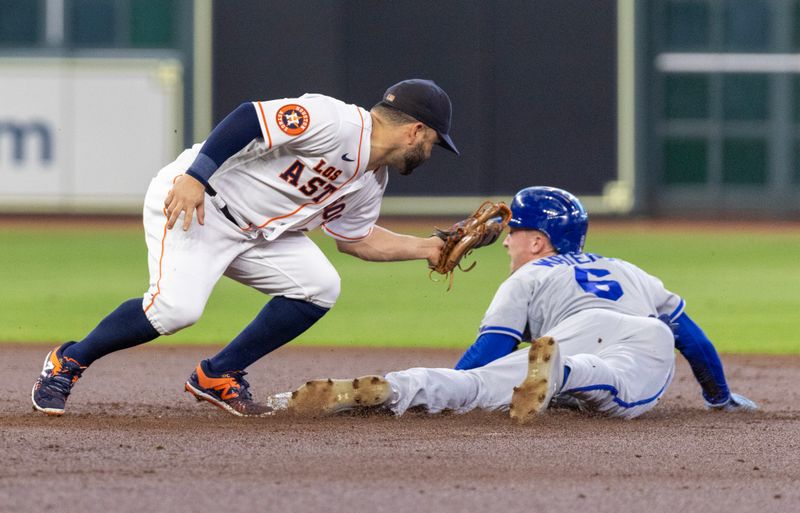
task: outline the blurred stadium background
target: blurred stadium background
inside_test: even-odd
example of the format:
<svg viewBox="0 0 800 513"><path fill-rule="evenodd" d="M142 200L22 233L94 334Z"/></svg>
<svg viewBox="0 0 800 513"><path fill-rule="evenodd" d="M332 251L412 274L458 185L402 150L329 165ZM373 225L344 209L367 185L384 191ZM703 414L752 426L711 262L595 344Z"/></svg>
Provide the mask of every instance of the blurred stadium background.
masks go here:
<svg viewBox="0 0 800 513"><path fill-rule="evenodd" d="M588 248L638 262L684 296L724 350L798 351L795 314L800 305L797 265L798 224L800 205L800 0L511 0L480 2L457 0L240 0L0 0L0 221L42 214L73 218L74 225L54 224L51 216L16 227L0 225L0 340L39 341L81 336L118 303L145 291L145 251L138 219L145 190L153 175L185 147L204 139L215 124L241 102L320 92L369 108L389 85L409 77L432 78L449 92L454 104L454 139L463 153L460 159L440 151L412 178L392 176L382 214L428 216L422 229L430 231L431 220L465 215L487 197L507 200L521 187L534 184L564 187L578 194L595 217L622 219L758 220L760 224L722 230L688 223L669 231L591 229ZM461 277L452 293L420 287L425 278L418 264L353 264L320 241L347 283L333 316L311 329L302 342L468 345L497 284L506 273L506 257L500 245L483 250L477 271ZM169 342L218 342L232 337L263 304L263 297L223 280L198 327L169 338ZM82 224L82 214L118 215L133 221L121 229ZM770 234L763 229L780 223L789 229ZM377 319L387 330L376 335Z"/></svg>
<svg viewBox="0 0 800 513"><path fill-rule="evenodd" d="M797 0L509 0L504 2L320 0L235 1L187 0L0 0L0 212L137 212L150 177L183 148L204 138L216 122L242 101L322 92L369 108L388 85L408 77L432 77L449 92L455 105L453 134L464 154L459 160L436 154L427 171L409 180L394 179L385 206L385 213L460 214L479 197L507 197L531 182L565 187L579 194L593 212L623 215L793 218L800 210L800 4Z"/></svg>

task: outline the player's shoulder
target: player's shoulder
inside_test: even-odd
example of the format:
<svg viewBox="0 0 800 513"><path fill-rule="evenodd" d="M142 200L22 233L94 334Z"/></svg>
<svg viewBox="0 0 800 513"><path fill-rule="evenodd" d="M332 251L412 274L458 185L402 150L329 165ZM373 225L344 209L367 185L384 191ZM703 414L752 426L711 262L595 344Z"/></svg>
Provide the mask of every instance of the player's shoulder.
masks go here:
<svg viewBox="0 0 800 513"><path fill-rule="evenodd" d="M305 93L296 100L310 104L322 106L328 106L335 108L340 105L344 105L344 102L333 97L322 94L316 93Z"/></svg>
<svg viewBox="0 0 800 513"><path fill-rule="evenodd" d="M515 270L503 282L500 288L508 290L517 289L530 289L534 288L534 284L540 281L543 277L545 272L543 270L535 268L528 263Z"/></svg>
<svg viewBox="0 0 800 513"><path fill-rule="evenodd" d="M339 105L342 102L331 97L314 93L307 93L295 99L286 99L286 101L294 103L304 110L314 119L321 120L338 118L339 113L341 109Z"/></svg>
<svg viewBox="0 0 800 513"><path fill-rule="evenodd" d="M579 266L588 266L601 265L614 260L595 253L581 252L579 253L573 253L555 254L536 259L523 266L527 273L532 274L544 274L559 273L566 269Z"/></svg>
<svg viewBox="0 0 800 513"><path fill-rule="evenodd" d="M306 104L311 108L323 110L324 109L332 112L343 113L356 109L354 105L348 104L343 101L333 97L317 93L307 93L297 98L297 103Z"/></svg>
<svg viewBox="0 0 800 513"><path fill-rule="evenodd" d="M631 262L620 258L615 258L609 259L607 269L615 273L615 271L628 279L639 283L654 284L659 287L663 285L660 279L650 273L646 270Z"/></svg>
<svg viewBox="0 0 800 513"><path fill-rule="evenodd" d="M644 270L637 265L629 261L619 258L607 258L606 260L612 265L630 270L630 271L638 273L643 273L648 274Z"/></svg>
<svg viewBox="0 0 800 513"><path fill-rule="evenodd" d="M574 253L556 254L534 260L520 267L513 275L516 279L534 282L549 282L561 280L566 276L570 276L575 268L590 268L612 270L619 267L622 261L614 258L609 258L599 254L586 252Z"/></svg>
<svg viewBox="0 0 800 513"><path fill-rule="evenodd" d="M307 105L312 118L315 112L320 116L332 121L334 120L344 129L349 126L354 130L360 130L370 123L368 114L364 110L353 104L349 104L336 98L316 93L306 93L297 100Z"/></svg>
<svg viewBox="0 0 800 513"><path fill-rule="evenodd" d="M263 101L253 102L261 105L268 115L271 110L276 111L278 116L282 113L293 113L302 118L310 118L310 121L314 122L339 119L346 110L346 104L338 99L328 96L316 93L307 93L297 97L291 97L279 98Z"/></svg>

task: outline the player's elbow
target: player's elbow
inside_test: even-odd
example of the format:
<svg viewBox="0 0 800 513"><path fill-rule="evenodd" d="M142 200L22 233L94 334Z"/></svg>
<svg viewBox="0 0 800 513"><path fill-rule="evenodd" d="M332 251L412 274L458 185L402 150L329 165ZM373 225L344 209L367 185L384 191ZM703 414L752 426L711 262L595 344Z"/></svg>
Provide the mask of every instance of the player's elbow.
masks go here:
<svg viewBox="0 0 800 513"><path fill-rule="evenodd" d="M357 246L358 242L349 242L338 240L336 240L336 245L337 249L341 252L349 255L356 256Z"/></svg>
<svg viewBox="0 0 800 513"><path fill-rule="evenodd" d="M370 261L377 259L375 253L372 249L369 244L362 240L360 241L343 241L337 240L337 249L341 252L361 259Z"/></svg>

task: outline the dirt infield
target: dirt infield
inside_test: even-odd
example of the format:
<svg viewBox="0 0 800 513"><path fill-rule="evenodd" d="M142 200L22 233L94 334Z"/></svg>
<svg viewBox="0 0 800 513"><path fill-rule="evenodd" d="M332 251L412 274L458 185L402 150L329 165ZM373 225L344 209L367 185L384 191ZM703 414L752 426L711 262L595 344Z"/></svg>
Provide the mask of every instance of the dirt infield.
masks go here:
<svg viewBox="0 0 800 513"><path fill-rule="evenodd" d="M754 414L729 414L705 411L688 367L681 360L675 380L659 407L633 422L590 417L567 411L551 411L532 425L514 426L502 412L430 416L417 413L398 418L382 415L303 419L280 416L263 419L238 419L190 398L181 388L193 365L216 348L151 346L114 354L95 363L76 387L66 416L52 419L30 411L30 389L48 347L0 345L3 374L0 419L4 465L0 469L0 512L75 510L86 512L199 511L251 512L430 511L443 512L482 511L513 512L583 511L592 512L800 512L800 357L724 356L732 386L758 402L763 410ZM279 350L252 367L249 377L257 397L288 389L311 377L344 377L416 366L452 366L458 353L438 350L288 348Z"/></svg>

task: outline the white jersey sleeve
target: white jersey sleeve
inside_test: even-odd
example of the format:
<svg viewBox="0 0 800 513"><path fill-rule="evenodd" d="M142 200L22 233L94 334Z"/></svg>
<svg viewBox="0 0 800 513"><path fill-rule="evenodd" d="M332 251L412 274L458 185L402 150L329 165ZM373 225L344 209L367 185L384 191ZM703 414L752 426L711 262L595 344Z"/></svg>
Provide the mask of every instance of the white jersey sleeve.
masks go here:
<svg viewBox="0 0 800 513"><path fill-rule="evenodd" d="M519 275L509 278L500 285L481 323L479 334L494 333L508 335L520 341L527 337L526 329L529 319L529 303L533 297L532 288L533 282L519 279Z"/></svg>
<svg viewBox="0 0 800 513"><path fill-rule="evenodd" d="M388 170L384 167L371 174L371 179L367 180L363 187L351 195L346 196L328 208L329 215L327 220L322 225L324 232L335 239L346 241L356 241L366 238L371 232L379 216L382 199L388 180ZM342 212L335 212L338 208Z"/></svg>
<svg viewBox="0 0 800 513"><path fill-rule="evenodd" d="M499 288L481 324L480 333L504 333L523 341L540 336L573 315L587 310L598 309L615 311L623 314L643 317L667 314L673 320L683 313L684 302L680 297L666 289L661 281L632 264L619 259L606 258L599 255L583 253L551 256L528 263L515 271Z"/></svg>
<svg viewBox="0 0 800 513"><path fill-rule="evenodd" d="M298 98L287 98L275 100L252 102L257 112L266 150L270 150L287 144L293 151L306 154L324 154L337 146L341 120L339 114L327 97L314 94L306 94Z"/></svg>

